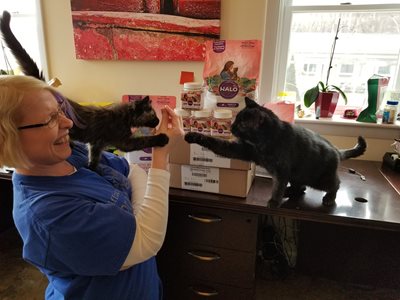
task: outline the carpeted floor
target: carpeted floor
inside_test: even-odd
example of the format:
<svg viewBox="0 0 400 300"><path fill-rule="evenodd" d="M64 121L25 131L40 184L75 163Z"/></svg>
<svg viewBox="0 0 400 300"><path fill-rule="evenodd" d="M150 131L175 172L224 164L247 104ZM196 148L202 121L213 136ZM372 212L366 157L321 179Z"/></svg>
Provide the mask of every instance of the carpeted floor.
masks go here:
<svg viewBox="0 0 400 300"><path fill-rule="evenodd" d="M364 286L358 286L341 283L322 278L315 278L308 276L293 273L283 280L279 279L261 279L257 280L256 296L255 300L265 300L269 299L278 300L400 300L400 290L376 288Z"/></svg>
<svg viewBox="0 0 400 300"><path fill-rule="evenodd" d="M19 236L15 229L10 229L0 233L0 300L37 300L44 299L44 291L47 284L47 278L35 268L29 264L22 260L22 244Z"/></svg>
<svg viewBox="0 0 400 300"><path fill-rule="evenodd" d="M375 289L371 287L346 285L322 278L314 278L293 272L284 279L277 279L268 274L268 268L265 268L258 276L256 292L256 300L272 299L283 300L343 300L351 299L358 300L400 300L400 290L384 289ZM37 300L44 299L44 291L47 285L47 279L35 268L22 260L21 255L21 241L15 229L10 229L0 233L0 300Z"/></svg>

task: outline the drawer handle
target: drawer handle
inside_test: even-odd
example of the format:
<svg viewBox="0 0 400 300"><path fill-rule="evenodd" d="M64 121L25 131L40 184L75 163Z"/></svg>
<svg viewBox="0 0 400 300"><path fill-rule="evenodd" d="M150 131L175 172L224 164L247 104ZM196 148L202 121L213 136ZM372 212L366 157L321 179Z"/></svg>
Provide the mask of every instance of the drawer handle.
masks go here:
<svg viewBox="0 0 400 300"><path fill-rule="evenodd" d="M212 223L221 222L222 220L222 218L213 216L197 216L192 214L188 214L188 218L195 220L199 222L206 223Z"/></svg>
<svg viewBox="0 0 400 300"><path fill-rule="evenodd" d="M190 288L193 292L194 293L199 296L208 297L218 296L219 294L217 290L211 288L203 287L204 288L199 287L195 287L191 286Z"/></svg>
<svg viewBox="0 0 400 300"><path fill-rule="evenodd" d="M221 258L222 257L215 253L202 251L203 252L197 251L188 251L187 254L199 260L204 261L215 261Z"/></svg>

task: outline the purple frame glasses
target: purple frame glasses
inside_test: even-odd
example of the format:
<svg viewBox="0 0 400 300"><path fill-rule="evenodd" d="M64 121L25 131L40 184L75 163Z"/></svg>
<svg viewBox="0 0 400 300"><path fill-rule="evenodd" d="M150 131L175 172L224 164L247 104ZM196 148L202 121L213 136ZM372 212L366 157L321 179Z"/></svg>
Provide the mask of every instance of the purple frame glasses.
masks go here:
<svg viewBox="0 0 400 300"><path fill-rule="evenodd" d="M65 116L64 111L59 106L58 110L50 115L50 119L47 122L21 126L16 129L21 130L34 128L37 128L47 126L50 128L54 128L58 123L60 115L61 116Z"/></svg>

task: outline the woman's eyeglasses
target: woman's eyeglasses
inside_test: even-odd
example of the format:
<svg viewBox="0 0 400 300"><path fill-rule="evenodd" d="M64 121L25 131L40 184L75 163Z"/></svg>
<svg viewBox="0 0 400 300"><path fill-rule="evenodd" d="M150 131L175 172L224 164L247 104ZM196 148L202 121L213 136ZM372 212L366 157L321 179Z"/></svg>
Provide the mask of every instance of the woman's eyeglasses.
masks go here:
<svg viewBox="0 0 400 300"><path fill-rule="evenodd" d="M59 117L61 116L65 116L64 112L63 111L60 106L60 108L58 108L57 112L55 112L50 115L50 119L46 122L44 123L40 123L22 126L18 127L18 131L19 130L42 127L47 126L50 128L54 128L57 124L58 126Z"/></svg>

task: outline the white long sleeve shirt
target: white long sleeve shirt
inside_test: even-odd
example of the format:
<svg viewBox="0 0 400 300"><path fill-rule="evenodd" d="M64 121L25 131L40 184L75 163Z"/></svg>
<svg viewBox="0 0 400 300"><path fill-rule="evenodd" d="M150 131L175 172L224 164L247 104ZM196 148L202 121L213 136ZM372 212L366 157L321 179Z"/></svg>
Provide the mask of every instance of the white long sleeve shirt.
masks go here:
<svg viewBox="0 0 400 300"><path fill-rule="evenodd" d="M129 267L144 261L156 255L163 244L166 232L168 217L168 199L170 179L170 173L166 170L150 168L148 174L141 168L137 165L131 164L129 178L131 182L133 191L131 200L136 220L136 231L132 246L126 259L121 269L125 269Z"/></svg>

